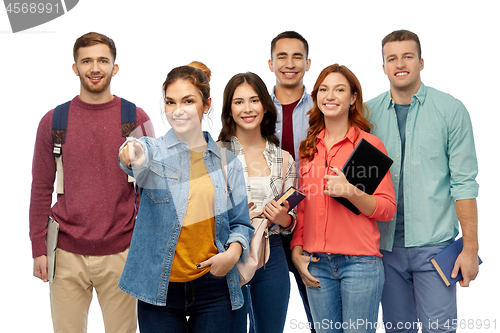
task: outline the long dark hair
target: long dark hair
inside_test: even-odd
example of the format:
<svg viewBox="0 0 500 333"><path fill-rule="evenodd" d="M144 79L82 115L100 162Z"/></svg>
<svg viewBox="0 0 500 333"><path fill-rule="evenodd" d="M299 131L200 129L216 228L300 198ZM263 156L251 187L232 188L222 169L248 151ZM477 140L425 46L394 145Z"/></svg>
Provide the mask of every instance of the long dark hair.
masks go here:
<svg viewBox="0 0 500 333"><path fill-rule="evenodd" d="M223 96L223 104L221 117L222 123L222 128L218 140L224 142L230 140L231 137L235 135L237 126L232 116L231 107L234 93L237 87L244 83L248 83L256 92L263 107L266 111L260 126L262 137L278 146L279 146L279 139L275 136L275 132L277 117L277 112L274 104L265 84L259 76L251 72L240 73L233 76L226 85Z"/></svg>

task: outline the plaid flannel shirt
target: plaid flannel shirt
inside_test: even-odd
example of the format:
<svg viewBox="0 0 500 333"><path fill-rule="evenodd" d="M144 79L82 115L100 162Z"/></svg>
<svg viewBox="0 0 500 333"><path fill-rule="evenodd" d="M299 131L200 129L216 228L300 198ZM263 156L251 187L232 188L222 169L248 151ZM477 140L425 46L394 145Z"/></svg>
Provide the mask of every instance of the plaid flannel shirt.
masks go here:
<svg viewBox="0 0 500 333"><path fill-rule="evenodd" d="M263 153L269 168L271 171L269 187L265 190L265 196L263 202L263 206L267 205L270 201L278 199L284 191L286 191L290 186L297 187L297 178L296 167L292 156L290 154L288 161L288 165L286 169L286 176L282 177L283 154L283 150L271 142L266 140L266 148ZM228 149L234 153L241 162L243 166L248 202L252 202L252 197L248 179L248 169L245 158L243 149L237 138L234 136L230 139ZM273 225L270 229L269 235L281 233L286 234L292 233L295 227L297 215L296 207L291 210L287 213L292 217L293 228L286 230L281 230L279 225Z"/></svg>

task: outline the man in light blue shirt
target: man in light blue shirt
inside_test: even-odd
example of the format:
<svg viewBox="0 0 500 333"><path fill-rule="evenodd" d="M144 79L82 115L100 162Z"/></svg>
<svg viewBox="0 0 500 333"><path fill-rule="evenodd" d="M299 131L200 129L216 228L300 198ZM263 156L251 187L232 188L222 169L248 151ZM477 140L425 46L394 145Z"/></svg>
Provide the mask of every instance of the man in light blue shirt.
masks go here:
<svg viewBox="0 0 500 333"><path fill-rule="evenodd" d="M303 82L304 75L309 70L312 60L308 58L309 48L307 41L299 34L293 31L286 31L275 37L271 43L271 58L268 62L269 68L276 76L276 84L271 95L274 103L277 109L277 114L276 135L280 141L280 147L289 152L297 163L297 170L299 170L299 162L300 158L298 152L301 141L305 139L309 125L307 112L312 108L313 104L312 98L307 92Z"/></svg>
<svg viewBox="0 0 500 333"><path fill-rule="evenodd" d="M285 31L276 36L271 43L271 57L268 61L269 69L275 74L276 84L271 95L277 111L276 135L280 141L280 147L290 153L296 162L298 177L300 173L299 164L300 157L298 152L301 141L305 139L309 125L309 117L307 113L313 106L312 98L306 91L303 81L305 73L309 70L311 63L309 56L309 48L307 40L296 31ZM282 242L289 269L294 275L308 320L311 325L311 332L315 332L307 297L306 288L300 276L291 259L290 243L292 235L282 236Z"/></svg>
<svg viewBox="0 0 500 333"><path fill-rule="evenodd" d="M382 300L383 316L387 332L418 332L419 321L423 332L454 332L456 328L456 285L447 287L433 268L429 260L443 248L453 242L461 226L464 248L456 261L452 276L460 269L463 275L460 285L466 288L478 273L477 205L478 185L475 180L478 170L471 122L468 112L461 102L449 95L424 85L421 81L420 72L424 67L418 35L406 30L392 32L382 40L383 68L390 82L390 90L367 102L370 112L369 120L374 124L374 134L382 140L390 156L394 161L391 172L398 203L397 215L389 222L378 223L381 236L380 242L386 276Z"/></svg>

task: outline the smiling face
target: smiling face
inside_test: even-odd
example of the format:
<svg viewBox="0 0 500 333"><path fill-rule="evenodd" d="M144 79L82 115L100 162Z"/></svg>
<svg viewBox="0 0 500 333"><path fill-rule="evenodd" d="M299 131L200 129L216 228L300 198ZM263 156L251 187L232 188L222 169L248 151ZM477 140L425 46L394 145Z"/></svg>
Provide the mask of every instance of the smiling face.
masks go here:
<svg viewBox="0 0 500 333"><path fill-rule="evenodd" d="M347 121L348 119L350 106L355 103L357 95L356 93L352 94L349 83L345 76L340 73L334 72L328 75L319 86L317 97L317 106L323 114L325 118L325 123L329 120L342 120Z"/></svg>
<svg viewBox="0 0 500 333"><path fill-rule="evenodd" d="M231 115L236 125L236 137L240 131L253 131L259 138L261 135L260 127L266 111L263 106L257 93L251 85L245 82L237 87L234 92L231 104Z"/></svg>
<svg viewBox="0 0 500 333"><path fill-rule="evenodd" d="M83 101L88 96L93 96L92 99L95 99L95 95L107 96L111 97L110 88L111 79L118 71L118 65L114 64L114 60L109 47L105 44L100 43L87 47L83 47L78 49L76 61L73 65L73 70L77 76L79 76L81 84L81 95Z"/></svg>
<svg viewBox="0 0 500 333"><path fill-rule="evenodd" d="M419 59L418 52L418 47L416 42L412 40L407 40L403 41L391 42L385 44L383 48L384 63L383 68L385 73L388 77L391 86L391 90L406 92L412 95L417 92L421 84L420 72L424 67L423 59Z"/></svg>
<svg viewBox="0 0 500 333"><path fill-rule="evenodd" d="M302 81L305 74L309 69L310 65L310 61L307 57L306 51L303 42L297 39L285 38L277 41L271 58L268 62L270 70L275 73L277 82L277 84L287 88L302 88L303 84Z"/></svg>
<svg viewBox="0 0 500 333"><path fill-rule="evenodd" d="M201 121L204 113L208 112L210 105L210 99L205 106L200 92L190 81L179 79L167 86L165 94L165 112L168 121L175 133L181 141L190 141L190 136L201 133Z"/></svg>

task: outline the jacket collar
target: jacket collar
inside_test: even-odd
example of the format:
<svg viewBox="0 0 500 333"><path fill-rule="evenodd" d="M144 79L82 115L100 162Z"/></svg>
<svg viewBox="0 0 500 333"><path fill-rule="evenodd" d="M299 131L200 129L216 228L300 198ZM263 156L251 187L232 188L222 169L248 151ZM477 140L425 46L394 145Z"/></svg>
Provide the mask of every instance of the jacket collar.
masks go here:
<svg viewBox="0 0 500 333"><path fill-rule="evenodd" d="M165 135L165 141L171 143L166 147L168 148L172 148L178 145L181 145L181 149L183 149L188 150L189 148L187 143L179 140L173 129L170 129ZM203 130L203 134L204 138L208 145L207 150L211 152L220 158L221 157L220 153L220 149L209 133Z"/></svg>

